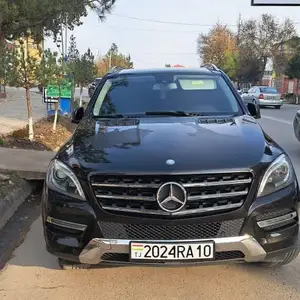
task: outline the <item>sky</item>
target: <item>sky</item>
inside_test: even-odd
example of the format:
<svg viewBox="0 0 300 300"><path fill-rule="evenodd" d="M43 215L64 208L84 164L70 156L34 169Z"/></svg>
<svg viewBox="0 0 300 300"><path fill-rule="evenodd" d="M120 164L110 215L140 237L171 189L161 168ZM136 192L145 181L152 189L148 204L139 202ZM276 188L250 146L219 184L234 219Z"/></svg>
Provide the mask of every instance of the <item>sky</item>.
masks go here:
<svg viewBox="0 0 300 300"><path fill-rule="evenodd" d="M251 0L124 0L117 0L115 8L110 16L109 14L105 22L100 22L95 12L90 12L87 17L82 19L83 25L68 33L68 37L73 33L76 37L78 50L83 54L89 46L96 57L100 57L105 54L113 43L117 44L120 52L124 54L130 54L134 63L134 68L149 68L164 67L166 63L173 65L180 64L186 67L199 67L199 58L197 54L197 38L200 33L207 33L212 26L218 22L228 25L232 30L236 31L238 18L240 13L243 21L252 18L258 19L262 13L270 13L282 21L288 17L297 23L296 28L300 33L300 7L274 6L251 6ZM45 43L45 47L57 50L56 46L49 37ZM146 18L157 22L144 21ZM286 0L268 0L277 2Z"/></svg>

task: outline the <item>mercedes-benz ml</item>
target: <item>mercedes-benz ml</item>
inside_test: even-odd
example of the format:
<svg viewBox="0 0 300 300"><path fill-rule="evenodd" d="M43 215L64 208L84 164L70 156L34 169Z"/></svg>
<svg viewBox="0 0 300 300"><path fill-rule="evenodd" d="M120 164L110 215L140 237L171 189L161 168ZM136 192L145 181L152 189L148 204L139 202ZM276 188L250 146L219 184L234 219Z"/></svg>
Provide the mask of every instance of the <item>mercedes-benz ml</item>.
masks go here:
<svg viewBox="0 0 300 300"><path fill-rule="evenodd" d="M57 256L62 267L85 267L96 264L133 264L170 265L209 264L225 262L253 262L268 266L276 266L288 263L297 258L298 216L299 195L297 179L289 157L262 129L256 120L260 115L258 107L252 103L245 105L227 75L212 64L196 69L122 70L114 69L105 76L93 95L86 109L79 108L74 111L72 121L78 124L74 134L57 153L49 166L43 191L42 210L44 234L48 251Z"/></svg>

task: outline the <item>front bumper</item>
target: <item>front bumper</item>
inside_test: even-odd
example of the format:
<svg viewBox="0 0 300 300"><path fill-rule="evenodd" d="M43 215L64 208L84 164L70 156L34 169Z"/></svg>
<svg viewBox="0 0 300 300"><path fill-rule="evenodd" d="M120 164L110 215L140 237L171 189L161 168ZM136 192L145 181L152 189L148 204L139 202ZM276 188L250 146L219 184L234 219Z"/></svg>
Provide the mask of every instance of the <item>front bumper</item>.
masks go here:
<svg viewBox="0 0 300 300"><path fill-rule="evenodd" d="M210 240L215 242L216 248L216 257L214 261L173 262L155 263L161 265L167 265L212 264L231 261L238 262L276 261L282 259L286 253L297 247L299 226L298 221L298 186L295 181L295 184L273 194L256 200L248 207L243 207L236 211L208 216L180 219L182 220L151 219L110 214L103 212L98 206L83 202L51 190L45 187L42 202L42 212L44 231L47 249L51 253L63 259L86 264L134 264L129 258L129 241L166 242L181 243L198 242ZM215 228L216 224L221 224L214 232L214 236L209 236L208 228ZM128 227L135 230L134 235L128 235ZM110 228L118 228L114 233L109 234ZM146 264L154 265L150 262Z"/></svg>
<svg viewBox="0 0 300 300"><path fill-rule="evenodd" d="M217 263L225 259L226 261L226 254L228 259L237 260L243 260L247 262L252 262L261 261L265 259L267 253L253 237L245 235L245 236L226 238L221 238L213 239L216 247L216 260L213 262ZM79 256L79 262L86 264L99 264L105 260L101 259L110 256L111 261L115 263L131 263L129 260L129 248L130 240L113 240L95 238L89 242ZM182 243L188 243L195 242L195 240L190 241L188 240L175 241L177 242ZM171 264L169 265L179 264L176 262L165 262L162 264ZM112 259L117 259L124 258L120 261L115 261ZM122 257L114 254L124 254ZM163 241L167 243L174 241ZM156 242L162 243L161 240ZM188 262L184 262L186 265ZM196 262L192 262L193 265Z"/></svg>

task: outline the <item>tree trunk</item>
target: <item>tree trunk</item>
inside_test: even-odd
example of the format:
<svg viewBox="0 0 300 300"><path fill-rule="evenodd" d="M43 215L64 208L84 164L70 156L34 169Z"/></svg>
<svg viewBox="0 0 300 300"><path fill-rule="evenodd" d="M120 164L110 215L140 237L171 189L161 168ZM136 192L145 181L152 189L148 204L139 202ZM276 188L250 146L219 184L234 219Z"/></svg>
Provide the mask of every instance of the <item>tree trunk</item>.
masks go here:
<svg viewBox="0 0 300 300"><path fill-rule="evenodd" d="M299 88L299 79L297 79L296 84L296 104L299 104L299 96L298 92Z"/></svg>
<svg viewBox="0 0 300 300"><path fill-rule="evenodd" d="M55 112L53 125L53 129L52 129L55 134L57 126L58 113L59 101L55 103Z"/></svg>
<svg viewBox="0 0 300 300"><path fill-rule="evenodd" d="M28 120L29 136L29 140L31 141L35 140L34 139L33 122L32 117L31 105L30 92L28 85L26 88L25 86L26 94L27 109L28 113Z"/></svg>
<svg viewBox="0 0 300 300"><path fill-rule="evenodd" d="M84 86L80 85L80 98L79 107L82 107L82 99L83 87Z"/></svg>

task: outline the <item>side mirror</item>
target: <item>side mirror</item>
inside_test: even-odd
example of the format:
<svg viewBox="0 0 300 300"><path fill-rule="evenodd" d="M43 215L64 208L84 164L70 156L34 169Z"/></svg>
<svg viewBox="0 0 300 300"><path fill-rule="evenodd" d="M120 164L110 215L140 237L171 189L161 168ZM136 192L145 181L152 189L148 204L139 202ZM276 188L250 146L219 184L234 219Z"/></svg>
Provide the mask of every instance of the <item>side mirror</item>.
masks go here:
<svg viewBox="0 0 300 300"><path fill-rule="evenodd" d="M254 103L248 103L247 107L250 114L252 116L257 119L261 118L260 110L259 106Z"/></svg>
<svg viewBox="0 0 300 300"><path fill-rule="evenodd" d="M84 108L82 107L81 107L74 109L74 111L72 113L72 117L71 122L74 123L78 124L83 117L84 113Z"/></svg>

